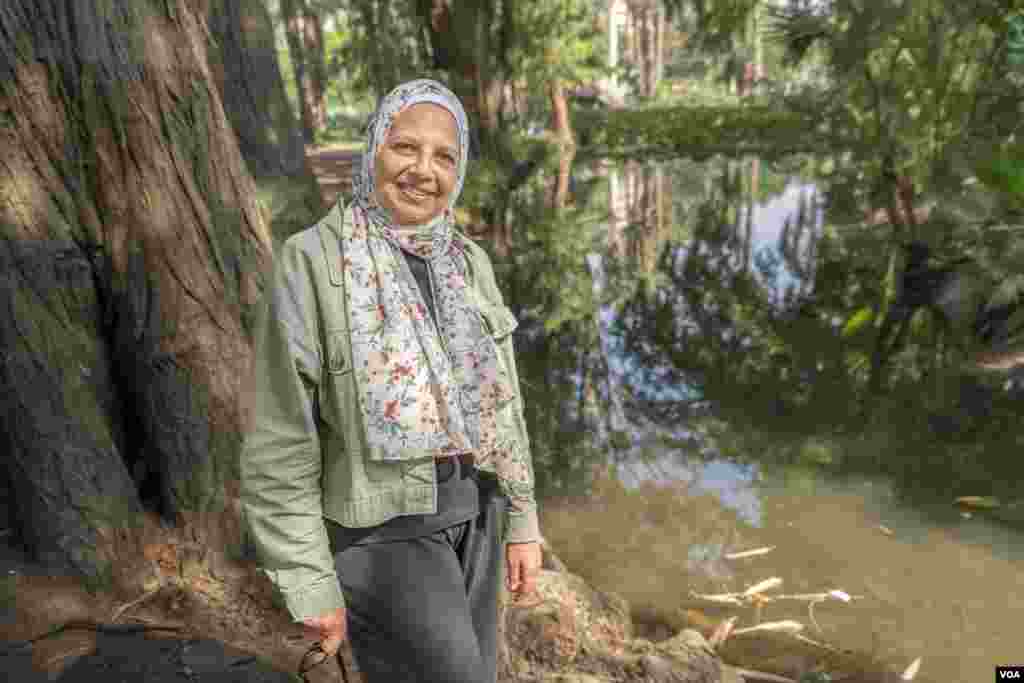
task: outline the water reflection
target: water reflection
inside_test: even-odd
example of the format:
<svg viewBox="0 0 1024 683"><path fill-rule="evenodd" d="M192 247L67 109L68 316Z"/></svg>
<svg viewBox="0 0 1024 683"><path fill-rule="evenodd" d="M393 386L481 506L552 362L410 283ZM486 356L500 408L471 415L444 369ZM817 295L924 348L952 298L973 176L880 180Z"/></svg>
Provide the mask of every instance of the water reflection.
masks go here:
<svg viewBox="0 0 1024 683"><path fill-rule="evenodd" d="M951 221L941 203L928 211L929 242L901 244L885 229L839 217L845 187L830 185L819 160L790 158L776 161L720 158L581 166L572 171L590 183L589 199L566 203L557 214L538 212L528 198L510 202L532 237L501 273L522 324L520 354L540 490L553 501L545 515L544 530L571 566L586 567L593 579L637 602L685 604L689 591L739 590L770 575L784 577L789 592L841 589L866 597L853 607L824 607L823 638L900 663L925 657L919 680L978 680L1024 651L1014 619L1024 600L1024 504L964 515L950 503L958 495L994 495L1011 502L1024 475L1021 395L1013 368L1020 365L1020 299L991 304L1000 283L1021 275L1014 245L965 219ZM592 464L607 459L620 465L618 479L643 493L640 503L593 493ZM776 545L776 553L731 563L724 554L759 545ZM671 482L683 488L665 498L650 482ZM977 331L1000 325L1000 346Z"/></svg>

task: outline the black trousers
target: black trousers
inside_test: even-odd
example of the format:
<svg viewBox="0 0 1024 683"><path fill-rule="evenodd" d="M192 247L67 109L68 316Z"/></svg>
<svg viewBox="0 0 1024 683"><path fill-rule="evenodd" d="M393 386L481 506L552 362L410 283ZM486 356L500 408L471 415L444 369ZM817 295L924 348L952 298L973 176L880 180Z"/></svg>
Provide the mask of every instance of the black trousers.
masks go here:
<svg viewBox="0 0 1024 683"><path fill-rule="evenodd" d="M504 576L503 521L507 502L497 489L497 482L481 475L477 478L480 492L480 512L477 518L417 538L352 545L335 553L336 568L346 601L348 634L356 662L367 683L492 683L496 680L499 594Z"/></svg>

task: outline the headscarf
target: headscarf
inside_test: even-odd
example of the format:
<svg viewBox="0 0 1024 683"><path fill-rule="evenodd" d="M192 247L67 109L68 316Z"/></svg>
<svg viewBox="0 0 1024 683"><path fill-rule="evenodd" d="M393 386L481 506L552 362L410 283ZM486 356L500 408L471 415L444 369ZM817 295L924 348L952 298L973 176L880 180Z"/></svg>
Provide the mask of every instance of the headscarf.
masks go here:
<svg viewBox="0 0 1024 683"><path fill-rule="evenodd" d="M515 440L514 390L509 373L485 324L467 277L466 259L461 241L454 238L453 206L461 190L468 158L468 128L466 115L456 95L436 81L421 79L402 84L385 97L367 125L367 143L354 191L350 220L343 221L343 271L347 293L355 381L371 459L384 462L473 452L479 468L496 472L506 492L524 491L530 482L524 447ZM395 227L390 214L375 199L374 161L378 149L384 142L396 115L408 106L431 101L452 113L458 126L458 180L445 211L423 225ZM417 283L401 249L417 255L427 261L437 320L435 329Z"/></svg>
<svg viewBox="0 0 1024 683"><path fill-rule="evenodd" d="M386 231L394 231L394 226L389 212L377 203L375 193L375 163L377 152L386 139L395 118L402 110L419 103L434 103L446 109L455 118L458 134L457 180L445 211L426 224L411 227L416 231L436 241L439 252L443 252L446 240L450 240L454 226L454 206L462 190L468 161L469 137L468 121L462 105L457 96L442 84L430 79L416 79L398 86L382 99L376 111L370 116L366 128L366 147L362 157L359 174L353 179L353 194L355 202L361 206L375 225ZM408 226L402 226L401 232L406 233L414 231Z"/></svg>

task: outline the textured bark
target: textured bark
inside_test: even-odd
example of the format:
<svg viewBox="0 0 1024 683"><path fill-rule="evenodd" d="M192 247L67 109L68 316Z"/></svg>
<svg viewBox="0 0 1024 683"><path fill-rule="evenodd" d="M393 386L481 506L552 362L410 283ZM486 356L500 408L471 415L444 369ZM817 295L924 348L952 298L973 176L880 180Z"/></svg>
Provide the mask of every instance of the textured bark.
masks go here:
<svg viewBox="0 0 1024 683"><path fill-rule="evenodd" d="M207 15L211 34L216 41L209 51L210 68L222 99L225 110L237 135L240 150L252 174L257 177L308 174L301 132L287 99L276 56L272 22L263 3L240 0L218 0L213 2Z"/></svg>
<svg viewBox="0 0 1024 683"><path fill-rule="evenodd" d="M256 202L255 190L207 63L206 5L185 0L67 3L60 0L7 0L0 8L0 200L0 432L16 533L34 560L97 580L108 565L100 550L106 529L134 521L141 508L134 472L152 491L166 520L191 529L198 541L206 530L194 525L195 514L222 509L226 482L236 479L241 426L237 397L249 354L248 337L270 255L270 236Z"/></svg>
<svg viewBox="0 0 1024 683"><path fill-rule="evenodd" d="M452 76L452 89L462 100L472 121L478 125L481 145L492 154L500 154L494 145L501 129L502 94L507 82L505 51L511 26L509 15L510 9L504 2L454 3L449 0L417 0L417 12L429 37L435 68L447 70Z"/></svg>
<svg viewBox="0 0 1024 683"><path fill-rule="evenodd" d="M285 27L285 32L300 104L303 135L306 143L312 144L316 135L326 128L326 111L324 99L325 85L325 69L323 57L323 44L321 20L318 13L304 0L281 0L281 12Z"/></svg>
<svg viewBox="0 0 1024 683"><path fill-rule="evenodd" d="M571 175L572 162L575 156L576 150L575 146L571 145L563 145L560 150L558 173L555 183L552 195L552 200L553 206L557 209L564 209L569 200L569 190Z"/></svg>
<svg viewBox="0 0 1024 683"><path fill-rule="evenodd" d="M568 101L566 95L564 83L558 79L551 79L548 84L547 88L552 110L552 128L556 138L565 145L575 145L575 136L572 128Z"/></svg>

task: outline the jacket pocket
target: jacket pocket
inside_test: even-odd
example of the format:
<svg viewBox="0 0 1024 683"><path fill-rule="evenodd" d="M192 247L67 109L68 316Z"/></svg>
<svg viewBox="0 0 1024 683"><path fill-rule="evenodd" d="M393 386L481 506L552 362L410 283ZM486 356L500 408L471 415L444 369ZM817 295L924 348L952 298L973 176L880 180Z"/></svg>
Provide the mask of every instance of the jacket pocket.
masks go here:
<svg viewBox="0 0 1024 683"><path fill-rule="evenodd" d="M352 371L351 351L348 338L348 331L344 329L327 331L326 335L327 353L327 370L330 375L341 375Z"/></svg>
<svg viewBox="0 0 1024 683"><path fill-rule="evenodd" d="M354 443L354 430L350 428L355 416L352 385L353 379L353 367L346 329L328 329L323 336L324 349L322 374L323 380L320 396L320 409L322 418L336 433L342 444L342 449L351 447Z"/></svg>
<svg viewBox="0 0 1024 683"><path fill-rule="evenodd" d="M496 341L500 341L508 337L518 326L518 321L509 309L505 306L501 304L486 302L482 302L480 306L480 312L488 331Z"/></svg>

